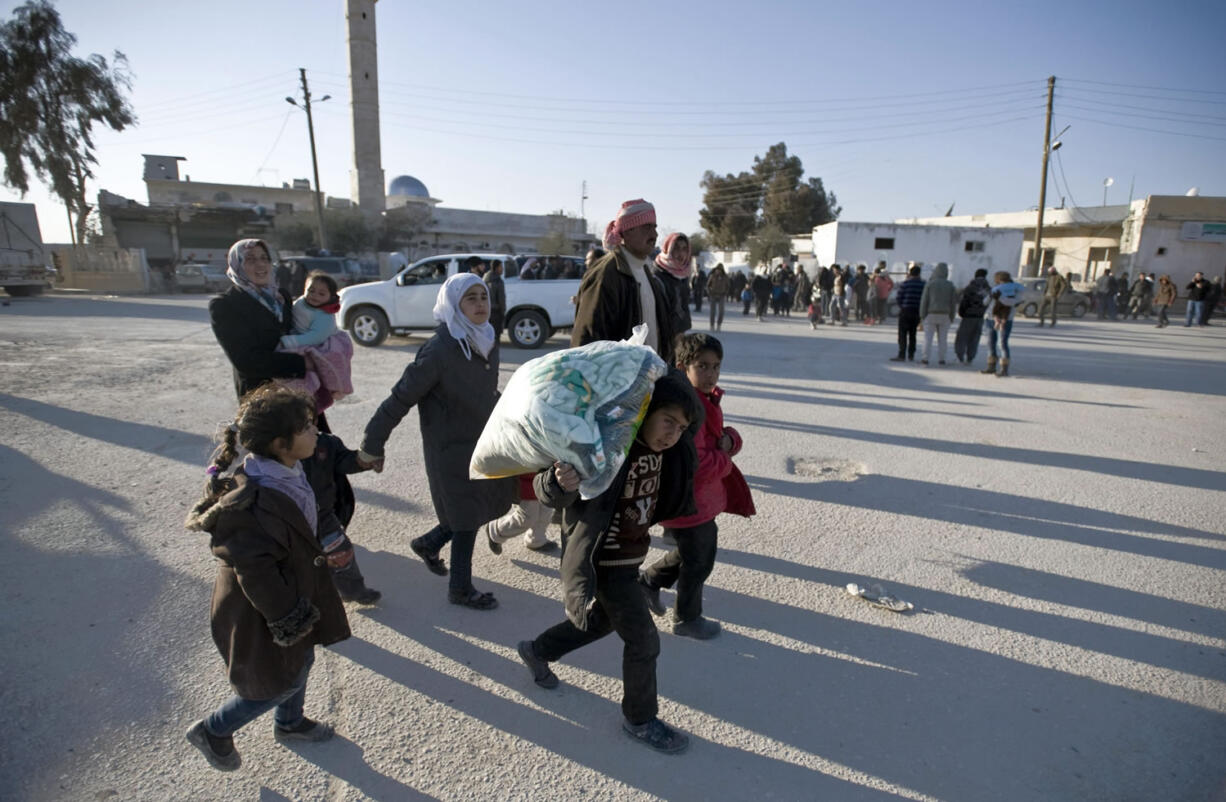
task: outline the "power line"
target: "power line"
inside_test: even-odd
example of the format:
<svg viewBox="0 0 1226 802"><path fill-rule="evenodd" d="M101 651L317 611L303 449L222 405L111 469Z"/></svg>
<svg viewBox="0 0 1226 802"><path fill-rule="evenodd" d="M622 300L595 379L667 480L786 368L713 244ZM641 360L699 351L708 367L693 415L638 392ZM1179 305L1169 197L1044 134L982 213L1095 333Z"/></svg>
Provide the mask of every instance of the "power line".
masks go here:
<svg viewBox="0 0 1226 802"><path fill-rule="evenodd" d="M207 90L189 95L180 95L171 100L140 104L141 109L161 109L165 107L193 104L203 97L218 94L230 94L239 89L272 82L285 82L290 74L288 71L224 87Z"/></svg>
<svg viewBox="0 0 1226 802"><path fill-rule="evenodd" d="M1127 109L1130 113L1141 112L1150 112L1159 115L1158 119L1168 119L1172 117L1201 118L1201 120L1190 119L1185 121L1191 123L1199 123L1203 120L1208 121L1226 122L1226 117L1222 116L1200 114L1196 113L1127 104L1114 103L1058 93L1057 98L1064 100L1070 100L1076 103L1090 103L1097 107L1106 107L1101 109L1090 109L1104 111L1118 109Z"/></svg>
<svg viewBox="0 0 1226 802"><path fill-rule="evenodd" d="M1226 141L1226 137L1221 137L1185 132L1128 125L1122 123L1118 123L1083 117L1068 115L1067 119L1083 122L1094 123L1116 128L1122 128L1156 133L1218 141Z"/></svg>
<svg viewBox="0 0 1226 802"><path fill-rule="evenodd" d="M1082 83L1138 89L1147 90L1176 92L1226 95L1226 91L1220 90L1211 90L1188 88L1179 88L1137 85L1082 79L1060 78L1065 82Z"/></svg>
<svg viewBox="0 0 1226 802"><path fill-rule="evenodd" d="M853 101L868 102L901 98L913 98L1024 86L1038 86L1039 82L1032 80L954 89L875 96L865 96L816 100L734 101L723 99L716 101L629 101L586 98L561 98L553 96L527 95L479 90L470 90L411 83L381 80L380 85L401 86L432 91L536 100L563 103L599 103L603 105L625 105L674 108L678 106L714 106L720 108L739 106L785 105L793 107L799 103L820 103ZM318 75L331 76L348 80L348 76L331 73L319 72Z"/></svg>
<svg viewBox="0 0 1226 802"><path fill-rule="evenodd" d="M1073 109L1095 113L1103 113L1118 116L1124 116L1163 122L1180 123L1187 125L1195 125L1219 127L1226 128L1226 118L1220 118L1223 122L1215 122L1191 120L1179 120L1173 119L1169 116L1160 116L1107 109L1081 106L1074 103L1063 103L1061 109Z"/></svg>
<svg viewBox="0 0 1226 802"><path fill-rule="evenodd" d="M295 109L290 107L287 112L272 146L256 171L256 180L258 180L259 174L264 168L276 149L287 125L289 118Z"/></svg>

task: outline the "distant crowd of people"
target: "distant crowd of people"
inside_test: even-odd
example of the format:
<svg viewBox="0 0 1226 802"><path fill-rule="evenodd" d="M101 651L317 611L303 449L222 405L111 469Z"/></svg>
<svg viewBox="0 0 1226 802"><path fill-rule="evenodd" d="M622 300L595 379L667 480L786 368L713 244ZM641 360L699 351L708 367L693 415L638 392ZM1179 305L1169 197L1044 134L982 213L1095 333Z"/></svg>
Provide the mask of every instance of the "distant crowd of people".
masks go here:
<svg viewBox="0 0 1226 802"><path fill-rule="evenodd" d="M1140 316L1149 321L1156 311L1158 319L1156 327L1163 328L1169 325L1168 311L1178 298L1177 287L1168 275L1163 275L1155 281L1155 274L1140 272L1130 283L1127 271L1115 277L1109 268L1095 281L1094 296L1098 319L1116 320L1130 317L1135 320ZM1222 277L1217 277L1211 282L1205 279L1203 273L1198 271L1186 286L1185 327L1207 326L1222 296Z"/></svg>

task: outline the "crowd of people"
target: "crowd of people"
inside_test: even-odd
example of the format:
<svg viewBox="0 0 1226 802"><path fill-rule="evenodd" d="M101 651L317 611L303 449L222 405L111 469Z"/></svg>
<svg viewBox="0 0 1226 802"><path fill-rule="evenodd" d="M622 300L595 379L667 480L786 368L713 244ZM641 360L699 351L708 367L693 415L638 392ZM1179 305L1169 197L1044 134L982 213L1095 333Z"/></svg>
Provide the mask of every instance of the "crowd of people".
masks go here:
<svg viewBox="0 0 1226 802"><path fill-rule="evenodd" d="M277 741L319 742L333 737L334 727L305 715L305 695L315 647L333 644L350 636L344 603L376 604L382 594L365 584L348 533L356 501L348 475L384 469L387 442L412 407L420 410L425 472L437 525L408 543L430 572L447 578L447 601L474 610L495 610L498 599L474 586L472 556L479 535L495 554L520 533L529 549L557 550L544 533L554 510L562 514L561 580L565 619L516 644L517 651L537 686L553 689L560 683L550 664L614 631L623 640L623 730L634 740L661 752L682 752L690 739L658 718L656 663L661 645L654 617L667 615L661 589L677 588L669 628L677 635L705 641L720 634L718 622L703 615L702 587L716 565L719 514L753 515L753 495L732 461L743 445L739 433L723 425L719 379L724 347L713 334L692 332L689 306L714 289L710 327L721 326L728 275L716 267L694 292L694 264L687 237L672 234L655 257L655 210L641 199L625 203L605 232L606 254L592 259L580 285L571 346L629 338L635 327L646 327L646 343L671 369L656 381L629 453L611 486L591 499L579 498L579 471L561 460L527 476L470 480L469 465L476 442L498 399L499 352L496 328L491 322L492 278L476 265L445 279L433 310L438 326L367 423L358 449L350 449L330 428L323 409L342 393L323 380L301 386L314 371L349 367L318 358L335 336L335 286L309 275L297 301L276 286L266 243L243 239L230 249L228 274L233 286L209 303L213 330L233 368L238 409L208 467L205 493L188 514L187 528L207 534L217 566L210 625L234 694L188 730L187 739L219 771L241 767L234 733L271 709ZM644 569L653 524L660 524L673 548Z"/></svg>

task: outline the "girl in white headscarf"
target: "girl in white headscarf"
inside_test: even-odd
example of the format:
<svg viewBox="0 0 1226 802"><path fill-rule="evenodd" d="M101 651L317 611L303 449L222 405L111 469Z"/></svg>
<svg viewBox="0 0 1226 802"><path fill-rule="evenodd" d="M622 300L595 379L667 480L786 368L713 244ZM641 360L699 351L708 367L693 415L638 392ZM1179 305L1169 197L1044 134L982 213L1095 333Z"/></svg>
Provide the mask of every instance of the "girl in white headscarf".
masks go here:
<svg viewBox="0 0 1226 802"><path fill-rule="evenodd" d="M435 575L448 576L448 569L438 552L449 542L451 560L448 601L479 610L494 609L498 603L492 594L476 591L471 582L471 561L476 532L481 525L506 513L515 498L515 479L469 480L469 464L477 441L497 401L499 355L493 328L488 322L490 311L487 287L479 276L467 272L450 276L439 290L433 318L440 322L433 337L424 344L367 425L360 452L361 460L382 465L387 438L414 405L419 409L426 474L438 525L409 544Z"/></svg>

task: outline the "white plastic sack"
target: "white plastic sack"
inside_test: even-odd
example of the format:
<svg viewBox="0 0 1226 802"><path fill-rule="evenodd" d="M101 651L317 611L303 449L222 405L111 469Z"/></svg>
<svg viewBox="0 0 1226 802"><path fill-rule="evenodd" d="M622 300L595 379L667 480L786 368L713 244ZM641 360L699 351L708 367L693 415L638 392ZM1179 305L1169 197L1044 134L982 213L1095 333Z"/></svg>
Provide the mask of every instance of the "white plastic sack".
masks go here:
<svg viewBox="0 0 1226 802"><path fill-rule="evenodd" d="M601 341L555 352L524 363L512 376L478 440L470 465L470 478L497 478L535 472L558 461L573 464L581 478L580 496L588 500L605 491L619 471L644 416L655 381L665 374L667 366L652 349L642 344L647 329L640 325L628 342Z"/></svg>

